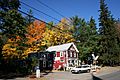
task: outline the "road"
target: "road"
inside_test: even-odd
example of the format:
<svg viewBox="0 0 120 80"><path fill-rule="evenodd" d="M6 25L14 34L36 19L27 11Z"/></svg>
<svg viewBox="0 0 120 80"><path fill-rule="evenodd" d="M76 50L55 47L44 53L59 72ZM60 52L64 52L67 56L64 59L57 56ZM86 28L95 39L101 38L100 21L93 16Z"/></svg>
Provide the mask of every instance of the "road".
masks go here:
<svg viewBox="0 0 120 80"><path fill-rule="evenodd" d="M87 73L73 74L71 72L65 71L67 72L61 71L55 71L48 73L41 73L41 77L42 78L36 80L38 80L120 80L120 67L116 68L111 68L105 67L107 68L103 68L97 73ZM35 80L37 79L33 78L35 79L31 79L28 77L23 77L25 78L22 78L8 79L5 80ZM4 80L4 79L0 79L0 80Z"/></svg>
<svg viewBox="0 0 120 80"><path fill-rule="evenodd" d="M108 74L100 76L96 75L98 76L94 76L93 74L93 78L90 80L120 80L120 71L116 71L118 72L115 72Z"/></svg>
<svg viewBox="0 0 120 80"><path fill-rule="evenodd" d="M73 74L69 72L62 72L50 73L50 74L45 76L47 80L120 80L120 71L116 71L114 72L106 74L103 74L103 72L101 76L101 74L94 75L91 73L85 73L77 74Z"/></svg>
<svg viewBox="0 0 120 80"><path fill-rule="evenodd" d="M91 73L85 73L77 74L73 74L70 72L52 72L54 73L50 73L44 77L48 80L86 80L90 78L92 78Z"/></svg>
<svg viewBox="0 0 120 80"><path fill-rule="evenodd" d="M44 76L39 79L22 78L10 79L0 79L1 80L120 80L120 71L116 71L118 72L109 73L111 74L99 75L100 74L96 75L92 75L92 73L85 73L77 74L73 74L70 72L55 72L47 74L43 74L42 76Z"/></svg>

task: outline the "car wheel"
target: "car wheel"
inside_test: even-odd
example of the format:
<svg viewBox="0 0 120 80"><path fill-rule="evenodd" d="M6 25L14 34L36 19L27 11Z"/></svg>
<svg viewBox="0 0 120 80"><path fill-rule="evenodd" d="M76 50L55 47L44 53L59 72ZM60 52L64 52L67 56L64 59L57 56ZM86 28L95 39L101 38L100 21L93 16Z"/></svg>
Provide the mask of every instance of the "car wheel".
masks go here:
<svg viewBox="0 0 120 80"><path fill-rule="evenodd" d="M81 71L77 72L80 73L81 73Z"/></svg>
<svg viewBox="0 0 120 80"><path fill-rule="evenodd" d="M72 74L74 74L73 71Z"/></svg>

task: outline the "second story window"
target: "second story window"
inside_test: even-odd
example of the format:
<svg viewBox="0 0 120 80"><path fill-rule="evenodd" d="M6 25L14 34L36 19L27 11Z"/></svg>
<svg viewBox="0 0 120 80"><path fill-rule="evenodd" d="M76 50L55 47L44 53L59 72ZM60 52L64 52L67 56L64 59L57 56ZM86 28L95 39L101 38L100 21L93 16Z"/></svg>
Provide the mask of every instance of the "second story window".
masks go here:
<svg viewBox="0 0 120 80"><path fill-rule="evenodd" d="M72 52L70 50L70 57L72 57Z"/></svg>
<svg viewBox="0 0 120 80"><path fill-rule="evenodd" d="M76 53L74 51L74 57L76 57Z"/></svg>
<svg viewBox="0 0 120 80"><path fill-rule="evenodd" d="M63 52L60 52L60 57L63 57Z"/></svg>

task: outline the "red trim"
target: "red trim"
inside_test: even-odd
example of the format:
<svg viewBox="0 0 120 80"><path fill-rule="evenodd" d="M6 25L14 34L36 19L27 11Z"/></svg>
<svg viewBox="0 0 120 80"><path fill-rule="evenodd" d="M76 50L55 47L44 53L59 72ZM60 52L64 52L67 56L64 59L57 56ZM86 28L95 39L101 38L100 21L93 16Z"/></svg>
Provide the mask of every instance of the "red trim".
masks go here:
<svg viewBox="0 0 120 80"><path fill-rule="evenodd" d="M57 52L57 55L55 56L60 57L60 52Z"/></svg>

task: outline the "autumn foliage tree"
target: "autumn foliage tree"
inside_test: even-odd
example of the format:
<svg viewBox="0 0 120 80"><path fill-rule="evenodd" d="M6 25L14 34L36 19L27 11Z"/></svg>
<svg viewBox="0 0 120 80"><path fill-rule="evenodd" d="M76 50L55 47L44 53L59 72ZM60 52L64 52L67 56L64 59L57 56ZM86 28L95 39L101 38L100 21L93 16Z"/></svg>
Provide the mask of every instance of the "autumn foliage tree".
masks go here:
<svg viewBox="0 0 120 80"><path fill-rule="evenodd" d="M56 26L49 28L46 27L46 30L44 34L42 35L44 35L43 40L44 45L48 46L47 47L61 44L72 42L74 41L74 39L71 33L68 31L69 27L66 23L67 23L67 20L66 19L62 19L61 22L56 25Z"/></svg>
<svg viewBox="0 0 120 80"><path fill-rule="evenodd" d="M11 49L15 50L16 51L15 53L17 53L22 54L22 48L21 48L23 44L25 39L24 36L25 38L26 28L25 30L26 26L26 22L23 16L18 12L18 7L19 9L20 4L19 0L0 0L0 56L1 58L0 59L4 57L5 58L11 58L9 54L11 54L13 57L14 52L8 51ZM18 36L23 38L20 39L22 40L18 40ZM2 63L0 63L0 64L5 63L4 62L4 60L1 60L0 61L0 62L2 61L3 61ZM16 46L14 45L18 44L21 46ZM1 54L3 55L2 57ZM24 37L24 41L23 39ZM14 49L13 48L14 46ZM15 54L16 55L18 54Z"/></svg>
<svg viewBox="0 0 120 80"><path fill-rule="evenodd" d="M29 46L27 50L26 49L25 54L27 54L34 51L41 50L42 42L41 43L43 36L44 31L45 33L45 26L46 26L45 22L40 21L36 20L34 22L28 26L27 30L26 39L27 37L27 42L26 42Z"/></svg>
<svg viewBox="0 0 120 80"><path fill-rule="evenodd" d="M19 45L19 43L21 40L22 39L18 36L15 37L17 38L12 38L8 39L5 45L3 46L2 53L4 57L4 59L8 60L11 59L22 59L23 58L23 54L22 54L25 48L26 47L21 46L21 42Z"/></svg>

